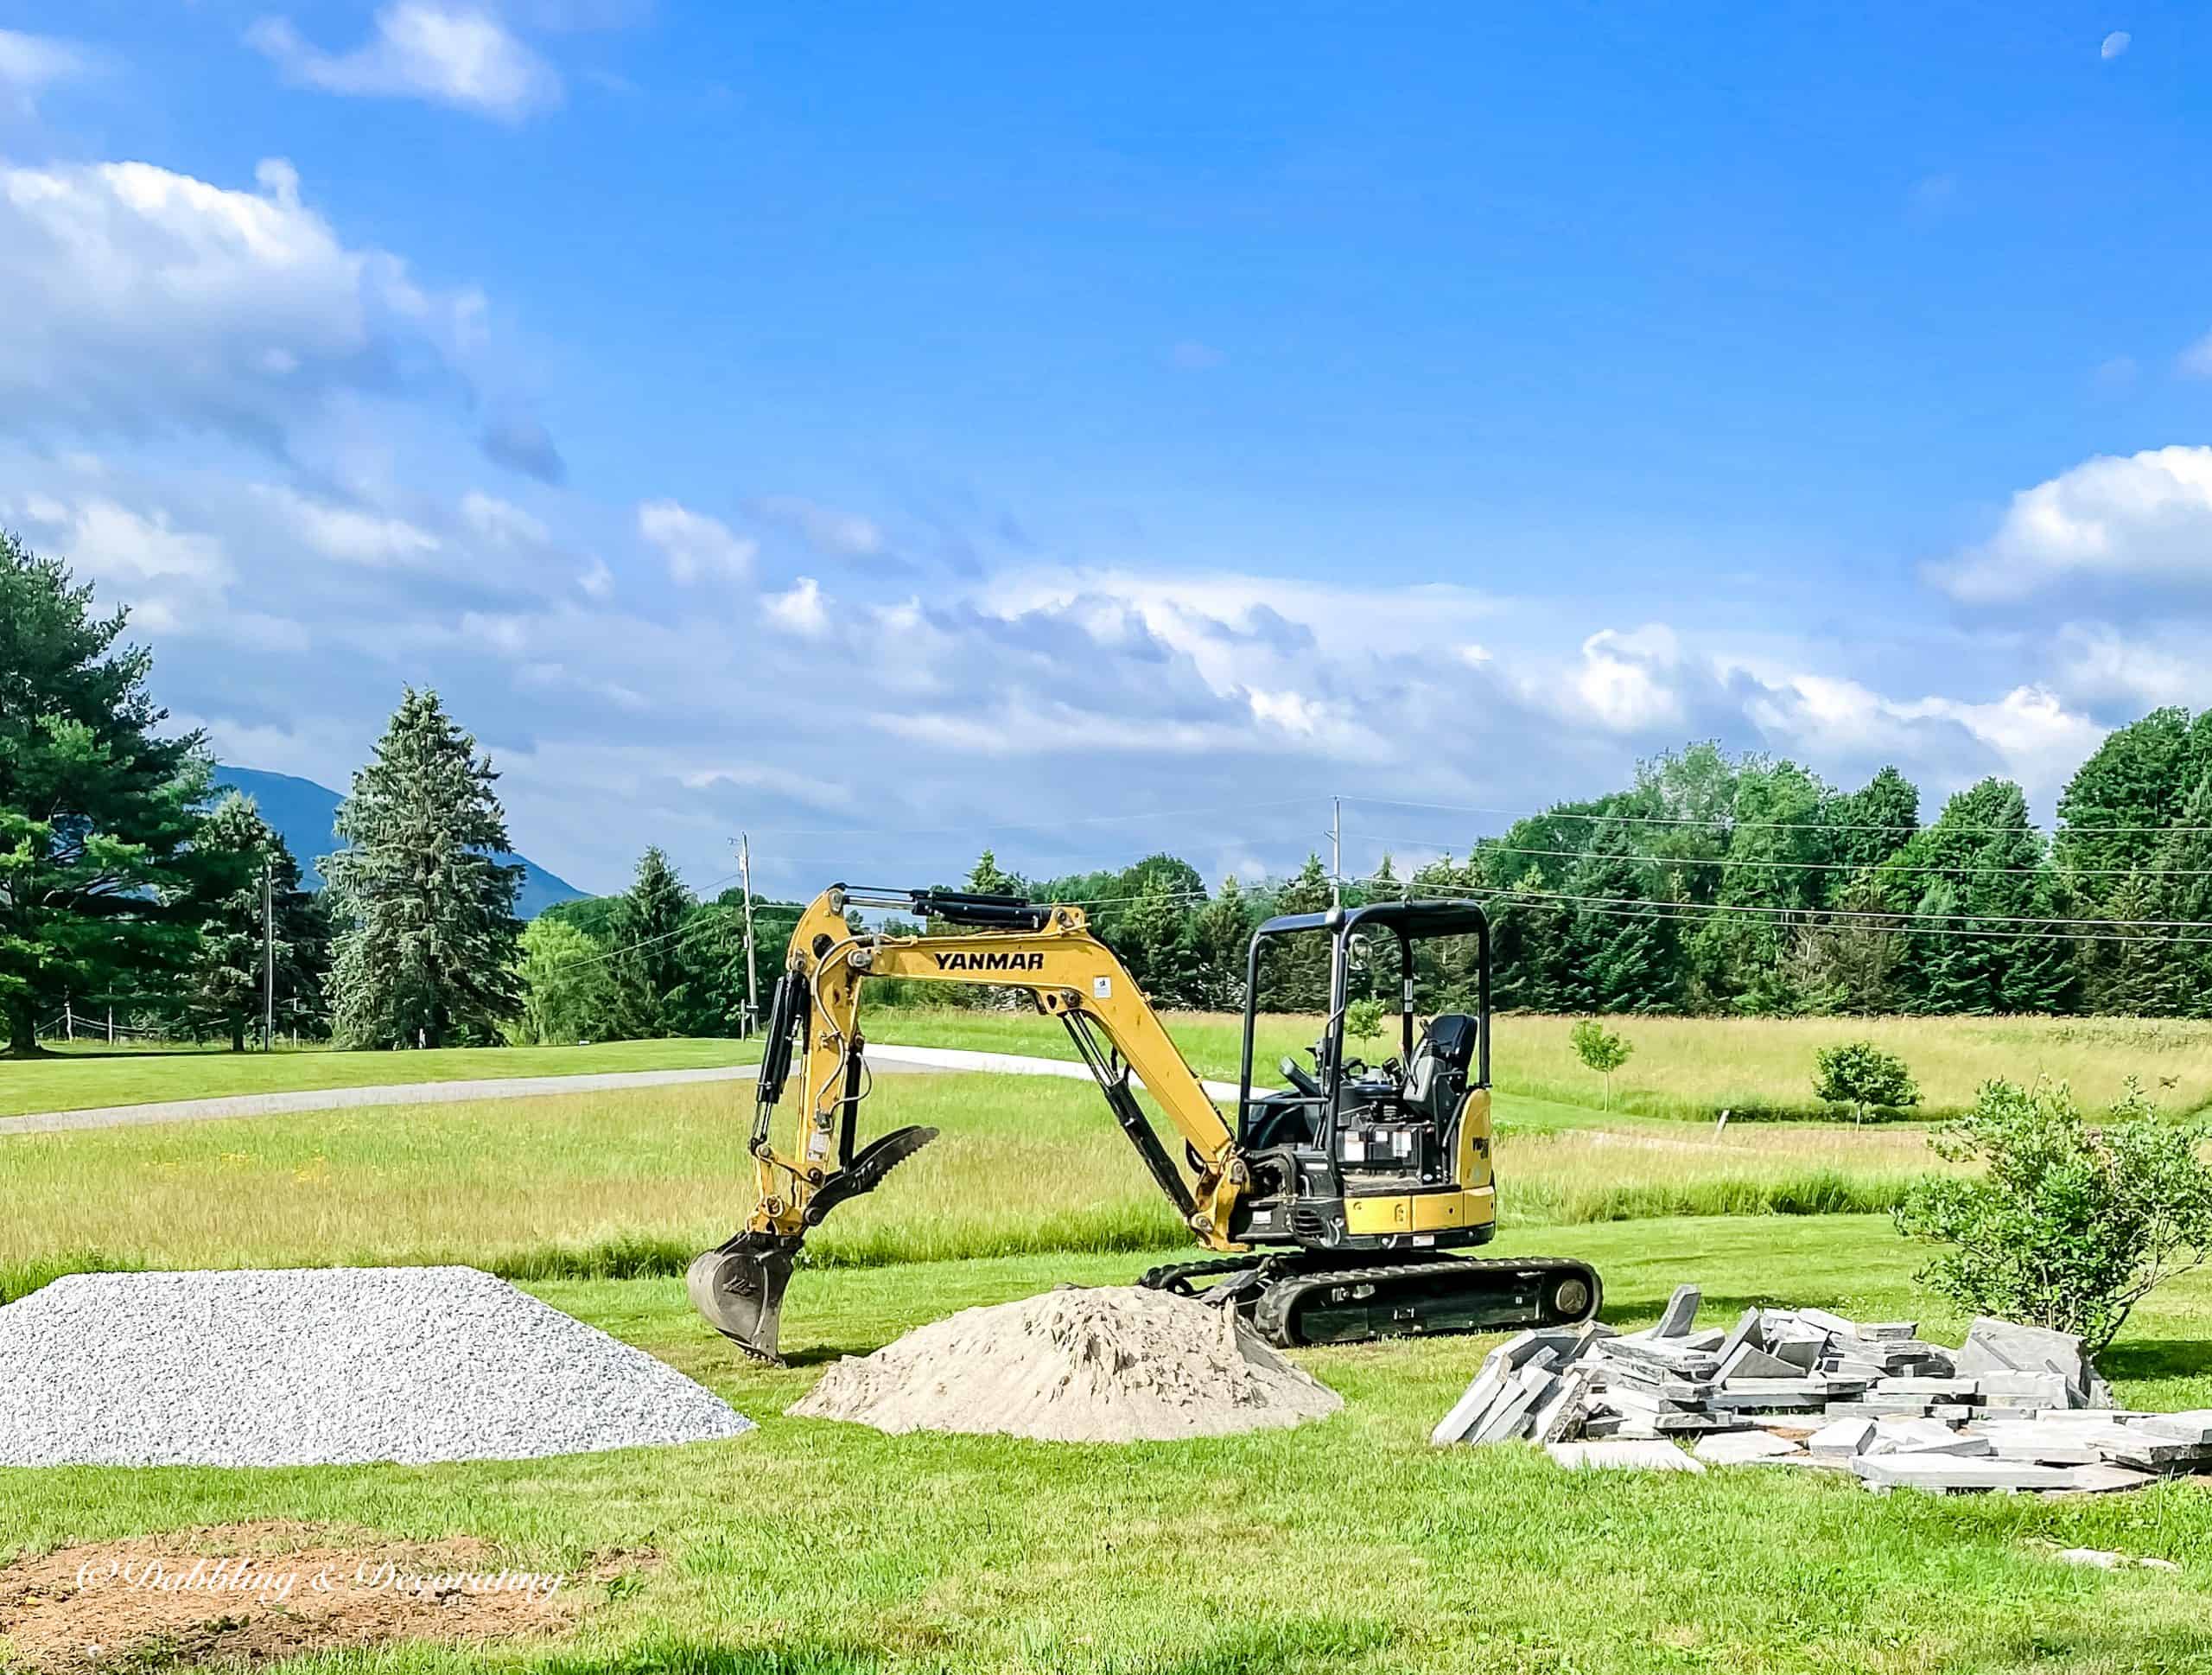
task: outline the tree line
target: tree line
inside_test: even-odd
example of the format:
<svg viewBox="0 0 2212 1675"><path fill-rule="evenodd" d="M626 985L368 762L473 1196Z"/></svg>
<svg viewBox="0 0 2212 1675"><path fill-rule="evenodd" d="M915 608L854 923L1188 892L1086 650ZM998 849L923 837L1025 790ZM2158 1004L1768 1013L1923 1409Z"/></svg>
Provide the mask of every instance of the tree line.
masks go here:
<svg viewBox="0 0 2212 1675"><path fill-rule="evenodd" d="M1402 873L1387 855L1370 876L1333 880L1315 855L1288 877L1208 884L1186 860L1160 852L1122 868L1028 880L983 851L961 886L1078 905L1156 1004L1207 1009L1243 1005L1250 933L1267 917L1414 895L1481 901L1493 920L1495 1003L1503 1008L1588 1012L2212 1015L2212 717L2165 708L2108 736L2068 783L2051 835L2036 828L2019 787L1993 777L1951 797L1923 826L1919 789L1892 767L1847 791L1791 761L1698 743L1640 764L1626 787L1535 815ZM491 763L432 691L409 691L342 804L320 895L248 798L215 795L213 761L199 732L169 735L148 686L152 658L67 570L0 532L0 1001L11 1053L30 1053L56 1014L121 999L132 1022L245 1043L260 1021L272 963L279 1022L362 1048L732 1034L747 1005L741 895L695 896L658 848L647 848L626 893L562 904L525 927L513 912L519 880ZM1303 938L1269 948L1259 1000L1267 1009L1315 1010L1327 1000L1325 940ZM1416 1003L1431 1012L1471 1003L1478 974L1464 939L1421 951ZM781 969L798 905L754 900L755 961L764 989ZM990 995L893 982L891 1000L988 1005ZM1395 957L1354 968L1360 993L1395 995Z"/></svg>

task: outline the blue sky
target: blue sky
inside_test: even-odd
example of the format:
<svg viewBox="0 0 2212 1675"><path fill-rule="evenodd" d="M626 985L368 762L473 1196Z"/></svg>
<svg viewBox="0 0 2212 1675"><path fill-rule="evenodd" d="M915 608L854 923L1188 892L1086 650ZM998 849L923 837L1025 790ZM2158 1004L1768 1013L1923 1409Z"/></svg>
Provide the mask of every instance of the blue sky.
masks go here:
<svg viewBox="0 0 2212 1675"><path fill-rule="evenodd" d="M344 783L406 680L436 684L496 756L520 846L587 887L613 887L651 838L708 884L749 825L770 888L955 873L989 826L1006 857L1045 872L1175 843L1211 874L1294 864L1336 793L1514 810L1616 783L1638 755L1698 736L1794 755L1841 782L1894 760L1936 796L1994 771L2050 800L2101 730L2164 701L2201 704L2212 519L2212 222L2202 216L2212 17L2184 7L1503 8L1396 5L734 8L668 0L85 0L0 10L0 518L135 608L166 700L232 761ZM1465 843L1495 818L1355 805L1349 863Z"/></svg>

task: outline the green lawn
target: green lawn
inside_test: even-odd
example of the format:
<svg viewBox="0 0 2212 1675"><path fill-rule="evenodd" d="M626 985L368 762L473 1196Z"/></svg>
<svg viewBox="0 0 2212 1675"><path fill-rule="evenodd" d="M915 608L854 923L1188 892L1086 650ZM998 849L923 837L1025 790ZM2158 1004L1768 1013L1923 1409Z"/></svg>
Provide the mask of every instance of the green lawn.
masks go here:
<svg viewBox="0 0 2212 1675"><path fill-rule="evenodd" d="M758 1061L759 1044L716 1038L615 1042L588 1046L436 1049L406 1052L340 1052L315 1049L238 1054L214 1050L118 1048L84 1042L42 1059L0 1061L0 1116L273 1092L469 1080L712 1067Z"/></svg>
<svg viewBox="0 0 2212 1675"><path fill-rule="evenodd" d="M745 1365L691 1316L677 1280L539 1283L538 1295L674 1362L761 1421L759 1433L727 1443L513 1464L266 1471L72 1469L0 1472L0 1555L204 1524L287 1517L332 1520L411 1538L480 1535L520 1566L571 1566L607 1548L652 1549L663 1561L594 1608L569 1642L482 1650L412 1647L311 1665L320 1672L687 1671L724 1675L1010 1670L1151 1675L1495 1671L1560 1675L1708 1672L2088 1675L2212 1668L2212 1493L2191 1483L2111 1499L1871 1497L1845 1481L1746 1468L1700 1477L1567 1476L1523 1445L1434 1453L1424 1439L1485 1347L1464 1338L1301 1353L1300 1360L1348 1398L1343 1414L1294 1432L1122 1449L950 1436L886 1437L863 1429L780 1417L833 1353L865 1350L954 1308L1027 1294L1060 1280L1125 1281L1147 1260L1135 1254L1005 1258L804 1274L791 1287L784 1339L805 1364L780 1372ZM1881 1318L1929 1312L1910 1282L1912 1257L1878 1219L1687 1220L1528 1231L1513 1245L1592 1258L1607 1276L1610 1318L1646 1322L1674 1283L1703 1278L1713 1323L1753 1301L1782 1300ZM2212 1404L2212 1284L2196 1277L2156 1297L2107 1362L2125 1401ZM2174 1559L2180 1572L2079 1570L2049 1555L2077 1544Z"/></svg>

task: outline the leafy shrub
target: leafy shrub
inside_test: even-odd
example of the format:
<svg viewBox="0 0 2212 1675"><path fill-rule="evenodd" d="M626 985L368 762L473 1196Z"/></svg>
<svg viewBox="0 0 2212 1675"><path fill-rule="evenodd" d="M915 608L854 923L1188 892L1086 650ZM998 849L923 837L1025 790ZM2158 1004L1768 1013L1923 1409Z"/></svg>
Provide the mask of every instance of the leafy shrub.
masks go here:
<svg viewBox="0 0 2212 1675"><path fill-rule="evenodd" d="M1611 1109L1611 1084L1612 1073L1626 1063L1634 1050L1630 1041L1595 1018L1579 1021L1570 1030L1570 1043L1583 1066L1605 1076L1605 1108Z"/></svg>
<svg viewBox="0 0 2212 1675"><path fill-rule="evenodd" d="M1350 1001L1345 1010L1345 1028L1348 1034L1360 1041L1370 1041L1381 1037L1383 1032L1383 1013L1381 1001L1371 997Z"/></svg>
<svg viewBox="0 0 2212 1675"><path fill-rule="evenodd" d="M1971 1113L1936 1130L1930 1143L1945 1160L1983 1165L1976 1177L1927 1177L1915 1183L1893 1214L1901 1233L1948 1246L1923 1271L1922 1280L1963 1308L2079 1334L2093 1353L2111 1341L2137 1302L2165 1279L2202 1264L2212 1251L2212 1172L2198 1156L2212 1126L2163 1122L2134 1082L2100 1129L2088 1126L2065 1083L2040 1083L2031 1090L1998 1080L1984 1086Z"/></svg>
<svg viewBox="0 0 2212 1675"><path fill-rule="evenodd" d="M1916 1105L1921 1098L1916 1083L1903 1060L1868 1041L1858 1041L1816 1050L1814 1089L1815 1098L1831 1104L1850 1104L1861 1124L1870 1108L1902 1109Z"/></svg>

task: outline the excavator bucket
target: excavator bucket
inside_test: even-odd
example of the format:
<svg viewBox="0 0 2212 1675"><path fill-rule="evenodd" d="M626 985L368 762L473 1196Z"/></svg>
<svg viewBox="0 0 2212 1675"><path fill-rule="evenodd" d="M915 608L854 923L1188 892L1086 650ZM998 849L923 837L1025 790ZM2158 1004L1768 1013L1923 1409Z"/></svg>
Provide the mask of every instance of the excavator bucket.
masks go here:
<svg viewBox="0 0 2212 1675"><path fill-rule="evenodd" d="M779 1340L782 1302L804 1235L747 1231L695 1258L687 1271L687 1289L696 1308L711 1325L752 1355L772 1365L781 1365ZM935 1128L907 1127L887 1134L863 1150L848 1168L831 1176L807 1206L806 1224L811 1228L839 1204L873 1190L896 1167L938 1136Z"/></svg>
<svg viewBox="0 0 2212 1675"><path fill-rule="evenodd" d="M712 1326L749 1353L772 1365L782 1365L778 1346L782 1302L802 1237L748 1231L694 1258L687 1271L687 1290L696 1308Z"/></svg>

